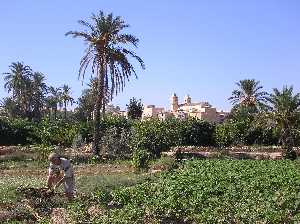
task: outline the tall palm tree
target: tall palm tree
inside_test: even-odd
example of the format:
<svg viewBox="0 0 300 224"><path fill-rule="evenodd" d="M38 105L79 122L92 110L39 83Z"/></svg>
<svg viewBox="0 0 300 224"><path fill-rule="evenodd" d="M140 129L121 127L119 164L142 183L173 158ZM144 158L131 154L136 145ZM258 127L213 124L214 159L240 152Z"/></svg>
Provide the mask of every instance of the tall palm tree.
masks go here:
<svg viewBox="0 0 300 224"><path fill-rule="evenodd" d="M271 124L275 125L279 128L281 136L281 142L284 148L285 148L289 151L291 151L294 144L294 136L297 131L296 127L300 120L300 92L294 95L292 86L290 87L284 86L280 92L277 88L273 89L273 92L268 99L270 103L271 109L270 107L270 112L267 113L267 117ZM268 119L264 119L265 121Z"/></svg>
<svg viewBox="0 0 300 224"><path fill-rule="evenodd" d="M16 117L20 116L22 112L21 113L20 108L18 104L11 98L13 97L7 97L3 99L2 99L0 103L0 108L1 108L3 113L9 117L15 118Z"/></svg>
<svg viewBox="0 0 300 224"><path fill-rule="evenodd" d="M25 86L26 88L26 83L32 74L32 71L30 67L20 62L14 62L9 66L10 72L2 73L5 75L4 79L6 83L5 82L4 88L8 90L8 92L12 92L13 99L21 96L24 92Z"/></svg>
<svg viewBox="0 0 300 224"><path fill-rule="evenodd" d="M70 92L71 90L69 86L67 85L63 85L61 94L60 96L61 102L64 108L64 119L68 118L67 117L67 106L70 102L71 106L74 102L74 99L72 98L70 94L71 94Z"/></svg>
<svg viewBox="0 0 300 224"><path fill-rule="evenodd" d="M4 78L5 82L4 87L8 92L12 92L12 98L20 105L22 112L23 110L24 115L28 112L29 108L28 104L29 100L28 98L30 94L29 95L30 83L30 79L32 75L32 69L28 66L23 63L19 62L13 62L9 67L10 71L3 74L6 76Z"/></svg>
<svg viewBox="0 0 300 224"><path fill-rule="evenodd" d="M51 95L47 97L47 100L48 108L49 106L54 113L54 118L56 121L57 115L57 111L58 105L60 102L60 98L61 90L60 88L56 88L52 86L50 86L48 90L50 94Z"/></svg>
<svg viewBox="0 0 300 224"><path fill-rule="evenodd" d="M107 92L110 92L111 97L123 90L126 81L128 81L131 75L136 75L134 67L129 61L129 57L136 59L143 69L145 68L143 60L131 50L124 47L130 45L137 47L139 39L132 35L121 33L124 29L130 27L119 16L114 17L112 13L105 15L101 10L98 15L93 14L91 18L92 24L86 21L80 20L79 24L84 26L88 30L80 31L71 31L65 34L70 35L75 38L82 38L87 45L85 53L80 62L79 77L84 77L87 68L90 64L93 73L97 78L98 82L97 87L98 89L94 112L94 133L93 150L95 154L99 154L100 130L100 110L103 106L103 99Z"/></svg>
<svg viewBox="0 0 300 224"><path fill-rule="evenodd" d="M237 87L239 88L235 90L232 92L232 96L229 99L233 105L238 106L242 106L254 108L259 109L264 109L266 106L268 93L262 90L263 87L260 84L260 82L253 79L244 79L236 83Z"/></svg>
<svg viewBox="0 0 300 224"><path fill-rule="evenodd" d="M36 120L40 120L42 116L42 112L45 101L45 96L47 92L47 86L45 82L45 77L43 73L39 72L34 72L32 76L31 87L30 92L31 90L31 101L33 114L33 118Z"/></svg>

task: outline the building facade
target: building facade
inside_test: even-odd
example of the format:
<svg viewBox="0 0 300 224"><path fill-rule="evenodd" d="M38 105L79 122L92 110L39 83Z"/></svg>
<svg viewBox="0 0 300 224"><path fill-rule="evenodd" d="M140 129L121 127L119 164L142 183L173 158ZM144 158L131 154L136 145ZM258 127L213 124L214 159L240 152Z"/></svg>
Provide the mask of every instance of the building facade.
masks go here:
<svg viewBox="0 0 300 224"><path fill-rule="evenodd" d="M194 103L189 95L186 96L183 103L179 103L178 96L174 93L171 98L171 106L170 110L166 110L163 108L156 108L155 105L150 105L145 107L143 113L142 118L145 119L151 117L156 117L161 119L165 119L169 117L173 117L180 118L184 119L188 117L193 117L205 120L211 122L219 123L223 122L228 114L227 112L219 111L214 107L207 102Z"/></svg>

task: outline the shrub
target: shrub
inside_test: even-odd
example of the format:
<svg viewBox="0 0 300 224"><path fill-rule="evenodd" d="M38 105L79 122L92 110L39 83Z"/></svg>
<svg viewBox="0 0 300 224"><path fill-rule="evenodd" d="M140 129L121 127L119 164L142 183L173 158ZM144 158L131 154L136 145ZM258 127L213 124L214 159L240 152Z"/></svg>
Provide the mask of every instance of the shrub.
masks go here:
<svg viewBox="0 0 300 224"><path fill-rule="evenodd" d="M217 125L215 133L215 140L217 145L221 147L226 147L231 145L234 141L234 133L232 133L232 125L228 122L224 123L219 125Z"/></svg>
<svg viewBox="0 0 300 224"><path fill-rule="evenodd" d="M185 120L179 122L183 123L181 125L180 135L181 139L179 145L183 145L192 146L190 145L197 146L210 146L214 144L214 139L215 125L206 121L193 118L192 118Z"/></svg>
<svg viewBox="0 0 300 224"><path fill-rule="evenodd" d="M147 120L142 121L138 122L135 122L133 128L133 132L132 138L130 144L131 144L131 148L134 150L142 148L148 150L148 152L155 156L160 156L161 151L167 150L172 144L173 143L174 145L174 138L170 140L170 132L175 132L175 127L171 129L166 128L166 126L164 122L157 119L149 119ZM176 138L175 141L179 141Z"/></svg>
<svg viewBox="0 0 300 224"><path fill-rule="evenodd" d="M35 126L34 130L35 134L35 136L39 138L39 142L42 144L47 145L56 145L71 146L76 136L79 131L79 126L78 124L70 123L60 120L55 121L43 120Z"/></svg>
<svg viewBox="0 0 300 224"><path fill-rule="evenodd" d="M106 129L103 136L102 135L101 144L101 151L103 154L107 154L111 157L116 158L124 158L129 156L131 152L129 145L130 134L130 130L123 128L111 127Z"/></svg>
<svg viewBox="0 0 300 224"><path fill-rule="evenodd" d="M274 128L269 129L265 129L259 126L256 126L254 122L249 119L243 120L229 120L221 124L217 125L215 132L215 137L216 145L222 147L226 147L232 145L251 145L255 144L260 145L274 145L278 144L279 136L278 131Z"/></svg>
<svg viewBox="0 0 300 224"><path fill-rule="evenodd" d="M134 168L138 171L142 169L147 169L149 164L150 158L150 156L147 150L142 149L138 149L133 152L132 160L132 164Z"/></svg>
<svg viewBox="0 0 300 224"><path fill-rule="evenodd" d="M154 170L170 171L171 170L178 167L177 162L176 164L176 159L172 157L167 156L163 156L159 159L154 161L153 162L151 165L151 169Z"/></svg>
<svg viewBox="0 0 300 224"><path fill-rule="evenodd" d="M202 146L206 146L210 145L214 143L214 125L202 120L194 119L181 120L179 119L169 119L162 121L158 119L147 119L147 120L135 122L133 126L132 136L130 144L133 149L143 148L148 150L150 154L156 157L159 157L162 151L169 150L171 146L189 145Z"/></svg>
<svg viewBox="0 0 300 224"><path fill-rule="evenodd" d="M20 145L29 144L37 139L33 132L33 124L30 122L26 120L22 119L12 119L12 120L4 118L0 118L0 145L15 145L22 144Z"/></svg>
<svg viewBox="0 0 300 224"><path fill-rule="evenodd" d="M101 129L102 136L101 143L101 153L106 154L107 154L112 157L118 157L120 158L128 156L131 152L129 145L131 134L132 121L124 117L114 116L106 116L104 120L102 120Z"/></svg>
<svg viewBox="0 0 300 224"><path fill-rule="evenodd" d="M31 122L23 119L8 119L0 118L0 145L15 145L22 144L20 145L32 144L55 145L71 146L76 136L82 132L87 135L84 130L85 126L77 123L66 122L61 120L54 121L44 120L38 123Z"/></svg>

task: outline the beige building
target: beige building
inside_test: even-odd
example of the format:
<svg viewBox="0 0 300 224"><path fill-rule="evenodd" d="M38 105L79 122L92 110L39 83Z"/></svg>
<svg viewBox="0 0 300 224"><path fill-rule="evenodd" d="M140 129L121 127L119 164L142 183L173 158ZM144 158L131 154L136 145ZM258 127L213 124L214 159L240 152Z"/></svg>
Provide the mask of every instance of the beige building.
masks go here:
<svg viewBox="0 0 300 224"><path fill-rule="evenodd" d="M165 114L164 108L156 108L155 105L149 105L145 107L144 108L142 116L143 119L149 117L154 117L159 118L164 114Z"/></svg>
<svg viewBox="0 0 300 224"><path fill-rule="evenodd" d="M175 92L171 98L171 106L170 111L165 111L164 108L157 108L153 105L150 105L144 108L143 114L142 118L144 119L148 117L157 117L161 119L165 119L168 117L173 117L182 118L193 117L201 119L212 122L216 122L218 123L223 121L228 114L229 113L221 111L219 113L216 108L212 107L208 102L193 103L189 95L186 96L183 103L179 103L177 95L176 96Z"/></svg>

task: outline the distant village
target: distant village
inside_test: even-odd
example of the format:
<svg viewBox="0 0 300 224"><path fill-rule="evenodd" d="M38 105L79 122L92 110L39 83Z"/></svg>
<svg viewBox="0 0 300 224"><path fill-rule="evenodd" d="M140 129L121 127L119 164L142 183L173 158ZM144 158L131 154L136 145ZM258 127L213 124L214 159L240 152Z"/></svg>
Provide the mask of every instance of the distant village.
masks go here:
<svg viewBox="0 0 300 224"><path fill-rule="evenodd" d="M185 96L184 101L180 104L178 97L175 93L171 97L171 102L169 110L162 107L157 107L154 105L145 105L143 110L142 119L153 118L158 118L164 120L167 118L172 117L184 119L190 117L202 119L211 122L218 123L222 123L226 117L230 112L219 111L208 102L193 102L189 95ZM127 117L127 111L120 111L119 107L113 108L113 107L108 109L115 114L119 114L119 115Z"/></svg>

